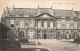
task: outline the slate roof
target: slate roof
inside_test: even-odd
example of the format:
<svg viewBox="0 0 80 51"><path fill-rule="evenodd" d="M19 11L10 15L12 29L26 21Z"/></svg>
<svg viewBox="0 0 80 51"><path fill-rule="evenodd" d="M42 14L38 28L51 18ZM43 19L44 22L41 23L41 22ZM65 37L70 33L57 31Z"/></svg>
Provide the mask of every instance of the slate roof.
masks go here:
<svg viewBox="0 0 80 51"><path fill-rule="evenodd" d="M14 16L33 16L37 14L37 9L25 8L27 9L23 8L15 8L10 11L10 15L12 16L16 15Z"/></svg>
<svg viewBox="0 0 80 51"><path fill-rule="evenodd" d="M80 16L80 11L75 11L76 14L79 18Z"/></svg>
<svg viewBox="0 0 80 51"><path fill-rule="evenodd" d="M53 8L54 15L62 17L77 17L77 16L73 10L56 10L58 9L54 10Z"/></svg>
<svg viewBox="0 0 80 51"><path fill-rule="evenodd" d="M61 10L57 9L45 8L14 8L10 10L9 9L9 14L10 18L12 16L16 17L17 16L21 17L19 16L28 17L35 17L41 14L46 13L47 13L53 16L60 17L77 17L77 16L73 10Z"/></svg>

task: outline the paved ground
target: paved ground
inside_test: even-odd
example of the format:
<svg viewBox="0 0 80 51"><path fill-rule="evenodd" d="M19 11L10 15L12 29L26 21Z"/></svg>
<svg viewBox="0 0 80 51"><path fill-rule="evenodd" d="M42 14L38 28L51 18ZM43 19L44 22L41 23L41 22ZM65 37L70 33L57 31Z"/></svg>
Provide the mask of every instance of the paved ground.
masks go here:
<svg viewBox="0 0 80 51"><path fill-rule="evenodd" d="M80 44L72 43L73 40L59 40L53 39L51 40L47 39L45 40L32 40L34 41L38 41L44 45L45 46L49 48L53 51L80 51Z"/></svg>

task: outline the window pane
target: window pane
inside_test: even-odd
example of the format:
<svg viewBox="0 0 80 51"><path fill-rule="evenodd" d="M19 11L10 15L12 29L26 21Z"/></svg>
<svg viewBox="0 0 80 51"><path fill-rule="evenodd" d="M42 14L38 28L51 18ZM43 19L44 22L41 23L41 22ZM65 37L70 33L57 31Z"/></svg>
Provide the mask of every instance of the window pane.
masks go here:
<svg viewBox="0 0 80 51"><path fill-rule="evenodd" d="M62 28L61 27L61 24L58 23L58 29Z"/></svg>
<svg viewBox="0 0 80 51"><path fill-rule="evenodd" d="M74 27L73 22L75 21L71 20L70 21L70 28L73 29L73 25Z"/></svg>
<svg viewBox="0 0 80 51"><path fill-rule="evenodd" d="M62 29L65 29L65 20L61 20L61 23Z"/></svg>
<svg viewBox="0 0 80 51"><path fill-rule="evenodd" d="M47 28L47 21L44 21L44 28Z"/></svg>
<svg viewBox="0 0 80 51"><path fill-rule="evenodd" d="M33 28L33 24L34 24L32 19L30 19L29 22L30 28Z"/></svg>
<svg viewBox="0 0 80 51"><path fill-rule="evenodd" d="M74 29L77 29L77 22L74 22Z"/></svg>
<svg viewBox="0 0 80 51"><path fill-rule="evenodd" d="M69 22L66 22L66 29L69 29Z"/></svg>
<svg viewBox="0 0 80 51"><path fill-rule="evenodd" d="M11 20L11 24L14 24L14 20Z"/></svg>
<svg viewBox="0 0 80 51"><path fill-rule="evenodd" d="M20 20L20 28L24 28L24 21L22 20Z"/></svg>
<svg viewBox="0 0 80 51"><path fill-rule="evenodd" d="M61 22L59 20L57 23L57 28L60 29L61 27Z"/></svg>
<svg viewBox="0 0 80 51"><path fill-rule="evenodd" d="M51 21L50 24L50 28L54 29L53 28L53 21Z"/></svg>
<svg viewBox="0 0 80 51"><path fill-rule="evenodd" d="M38 21L38 28L41 28L41 21Z"/></svg>

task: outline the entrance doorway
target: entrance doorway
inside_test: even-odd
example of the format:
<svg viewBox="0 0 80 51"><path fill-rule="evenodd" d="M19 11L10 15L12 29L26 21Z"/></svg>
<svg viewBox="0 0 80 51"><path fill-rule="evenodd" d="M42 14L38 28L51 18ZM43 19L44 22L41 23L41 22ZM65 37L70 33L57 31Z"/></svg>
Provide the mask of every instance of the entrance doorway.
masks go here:
<svg viewBox="0 0 80 51"><path fill-rule="evenodd" d="M22 31L20 31L19 38L24 38L24 32Z"/></svg>
<svg viewBox="0 0 80 51"><path fill-rule="evenodd" d="M44 39L47 39L47 34L44 34Z"/></svg>

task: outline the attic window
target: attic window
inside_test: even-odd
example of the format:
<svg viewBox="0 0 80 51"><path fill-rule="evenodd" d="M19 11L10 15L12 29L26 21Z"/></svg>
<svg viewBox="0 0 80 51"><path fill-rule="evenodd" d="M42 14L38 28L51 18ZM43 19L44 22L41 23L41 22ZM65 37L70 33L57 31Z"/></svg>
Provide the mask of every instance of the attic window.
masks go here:
<svg viewBox="0 0 80 51"><path fill-rule="evenodd" d="M12 16L16 16L14 15L9 15Z"/></svg>
<svg viewBox="0 0 80 51"><path fill-rule="evenodd" d="M64 18L66 17L61 17Z"/></svg>
<svg viewBox="0 0 80 51"><path fill-rule="evenodd" d="M68 19L70 19L70 17L65 17Z"/></svg>
<svg viewBox="0 0 80 51"><path fill-rule="evenodd" d="M19 15L16 15L16 17L19 17Z"/></svg>
<svg viewBox="0 0 80 51"><path fill-rule="evenodd" d="M33 15L29 15L29 17L35 17Z"/></svg>
<svg viewBox="0 0 80 51"><path fill-rule="evenodd" d="M67 21L71 18L70 17L66 17Z"/></svg>

